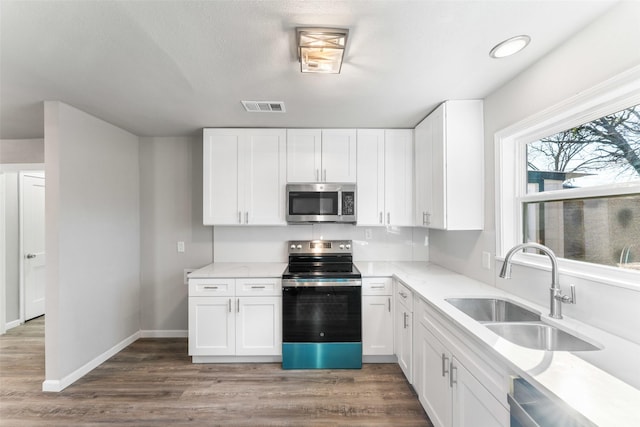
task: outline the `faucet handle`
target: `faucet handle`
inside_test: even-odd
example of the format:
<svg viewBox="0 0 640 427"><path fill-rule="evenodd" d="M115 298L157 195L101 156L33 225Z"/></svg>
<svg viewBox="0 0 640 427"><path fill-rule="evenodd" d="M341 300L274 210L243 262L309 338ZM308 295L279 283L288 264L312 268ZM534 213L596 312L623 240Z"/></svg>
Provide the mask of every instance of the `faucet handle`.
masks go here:
<svg viewBox="0 0 640 427"><path fill-rule="evenodd" d="M571 284L570 286L570 290L571 296L563 295L560 292L557 296L557 299L564 303L572 304L576 304L576 296L575 285Z"/></svg>

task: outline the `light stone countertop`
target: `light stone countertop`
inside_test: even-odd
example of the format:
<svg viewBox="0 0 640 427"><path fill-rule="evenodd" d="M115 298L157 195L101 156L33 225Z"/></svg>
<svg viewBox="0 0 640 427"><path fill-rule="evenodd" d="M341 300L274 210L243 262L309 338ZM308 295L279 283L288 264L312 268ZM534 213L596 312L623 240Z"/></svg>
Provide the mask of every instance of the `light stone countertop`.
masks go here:
<svg viewBox="0 0 640 427"><path fill-rule="evenodd" d="M221 263L212 263L204 267L189 273L188 278L242 278L259 277L266 278L281 277L288 263L256 262L241 263L239 262L223 262Z"/></svg>
<svg viewBox="0 0 640 427"><path fill-rule="evenodd" d="M548 308L535 304L494 287L426 262L361 262L355 263L364 277L394 277L400 280L442 315L464 329L475 341L483 344L514 373L524 378L545 394L563 401L597 426L626 427L640 426L640 390L598 367L599 361L608 366L616 365L629 381L633 378L637 383L640 379L640 345L636 344L567 317L560 320L552 319L548 316ZM594 341L604 346L604 350L588 353L593 363L589 363L571 352L563 351L554 352L528 349L512 343L498 336L445 301L449 297L502 297L539 311L543 320L590 341Z"/></svg>

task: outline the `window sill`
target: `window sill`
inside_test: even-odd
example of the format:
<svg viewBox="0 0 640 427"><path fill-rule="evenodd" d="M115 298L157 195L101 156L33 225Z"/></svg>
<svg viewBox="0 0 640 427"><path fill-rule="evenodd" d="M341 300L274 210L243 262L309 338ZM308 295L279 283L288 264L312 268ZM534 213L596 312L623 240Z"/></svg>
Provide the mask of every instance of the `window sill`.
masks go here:
<svg viewBox="0 0 640 427"><path fill-rule="evenodd" d="M640 267L633 264L633 268L620 268L612 266L599 265L559 258L558 263L559 275L578 278L596 282L607 285L636 291L640 291ZM511 260L512 264L549 271L551 270L549 259L547 256L527 253L520 253ZM496 261L504 262L504 257L500 256L495 256Z"/></svg>

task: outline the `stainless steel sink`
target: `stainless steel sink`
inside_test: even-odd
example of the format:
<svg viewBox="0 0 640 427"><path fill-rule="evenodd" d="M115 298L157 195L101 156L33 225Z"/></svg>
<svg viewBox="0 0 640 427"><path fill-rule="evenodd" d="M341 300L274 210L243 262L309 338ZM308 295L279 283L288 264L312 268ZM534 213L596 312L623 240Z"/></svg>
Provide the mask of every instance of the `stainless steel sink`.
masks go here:
<svg viewBox="0 0 640 427"><path fill-rule="evenodd" d="M534 349L554 351L589 351L600 350L601 348L556 327L542 322L534 322L530 323L525 322L521 323L489 323L484 325L489 329L505 339L511 342L521 346Z"/></svg>
<svg viewBox="0 0 640 427"><path fill-rule="evenodd" d="M528 348L553 351L587 351L600 350L601 348L556 327L543 322L539 313L505 299L493 298L448 298L446 301L475 320L481 323L496 334L513 343Z"/></svg>
<svg viewBox="0 0 640 427"><path fill-rule="evenodd" d="M540 314L526 308L504 299L486 298L448 298L446 301L475 320L481 322L506 322L541 321Z"/></svg>

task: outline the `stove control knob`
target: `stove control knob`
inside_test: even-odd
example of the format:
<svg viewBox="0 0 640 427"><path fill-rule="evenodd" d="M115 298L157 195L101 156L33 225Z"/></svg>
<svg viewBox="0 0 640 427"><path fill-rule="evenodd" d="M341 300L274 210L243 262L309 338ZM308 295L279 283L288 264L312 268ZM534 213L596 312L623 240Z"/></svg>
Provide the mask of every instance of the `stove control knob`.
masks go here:
<svg viewBox="0 0 640 427"><path fill-rule="evenodd" d="M351 249L351 245L349 244L347 244L346 247L347 250L350 250Z"/></svg>
<svg viewBox="0 0 640 427"><path fill-rule="evenodd" d="M340 244L339 247L342 251L345 247L344 244Z"/></svg>
<svg viewBox="0 0 640 427"><path fill-rule="evenodd" d="M302 245L300 244L299 244L295 247L299 250L302 249Z"/></svg>
<svg viewBox="0 0 640 427"><path fill-rule="evenodd" d="M291 250L295 250L296 246L295 244L292 244L290 247Z"/></svg>

